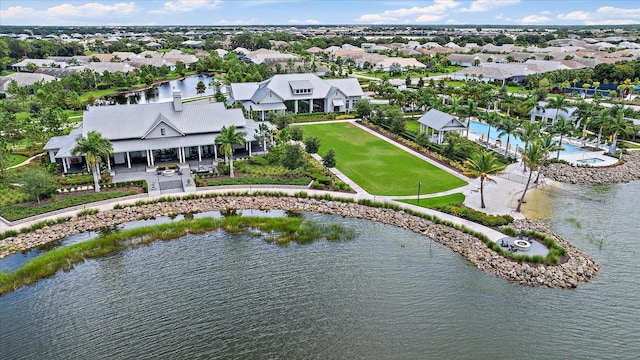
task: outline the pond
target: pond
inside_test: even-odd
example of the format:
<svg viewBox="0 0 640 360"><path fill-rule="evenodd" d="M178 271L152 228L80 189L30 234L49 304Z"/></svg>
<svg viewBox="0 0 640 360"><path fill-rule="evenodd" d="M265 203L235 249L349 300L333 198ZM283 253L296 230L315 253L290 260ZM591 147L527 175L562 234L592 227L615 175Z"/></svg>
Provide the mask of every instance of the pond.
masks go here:
<svg viewBox="0 0 640 360"><path fill-rule="evenodd" d="M192 98L200 96L213 95L215 92L215 87L210 86L211 81L215 78L207 75L196 75L177 80L172 80L155 86L147 90L135 91L124 93L109 99L111 102L119 104L139 104L165 102L173 101L173 90L180 90L182 94L182 99ZM197 94L196 87L199 81L203 81L206 87L204 94ZM221 86L221 91L225 92L225 87Z"/></svg>

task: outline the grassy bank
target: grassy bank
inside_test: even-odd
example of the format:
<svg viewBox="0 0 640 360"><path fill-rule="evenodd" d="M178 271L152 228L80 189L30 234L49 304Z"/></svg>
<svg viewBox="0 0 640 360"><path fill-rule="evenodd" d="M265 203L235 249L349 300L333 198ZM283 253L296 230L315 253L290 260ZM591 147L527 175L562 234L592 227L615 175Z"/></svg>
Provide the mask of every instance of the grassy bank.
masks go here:
<svg viewBox="0 0 640 360"><path fill-rule="evenodd" d="M303 245L322 238L332 241L339 241L354 238L354 233L337 224L324 225L294 217L272 218L231 216L219 219L210 218L188 219L176 222L132 229L110 234L105 236L52 250L28 262L18 269L11 272L0 272L0 295L33 283L41 279L53 276L60 270L67 271L87 259L102 257L116 252L152 243L158 240L170 240L186 236L188 234L200 234L221 229L231 233L243 233L258 236L264 236L268 242L282 245L286 245L293 241Z"/></svg>

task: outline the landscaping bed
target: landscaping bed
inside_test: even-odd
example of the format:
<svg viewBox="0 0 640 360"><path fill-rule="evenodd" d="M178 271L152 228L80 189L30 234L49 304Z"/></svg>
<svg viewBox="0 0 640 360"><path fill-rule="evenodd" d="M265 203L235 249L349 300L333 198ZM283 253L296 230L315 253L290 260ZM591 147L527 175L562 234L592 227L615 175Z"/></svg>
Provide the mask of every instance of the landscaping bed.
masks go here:
<svg viewBox="0 0 640 360"><path fill-rule="evenodd" d="M14 221L58 210L105 200L144 193L143 187L130 186L111 189L104 189L100 192L96 193L92 190L75 191L71 193L59 193L53 198L42 200L39 205L36 201L30 201L17 204L0 205L0 215L8 221Z"/></svg>

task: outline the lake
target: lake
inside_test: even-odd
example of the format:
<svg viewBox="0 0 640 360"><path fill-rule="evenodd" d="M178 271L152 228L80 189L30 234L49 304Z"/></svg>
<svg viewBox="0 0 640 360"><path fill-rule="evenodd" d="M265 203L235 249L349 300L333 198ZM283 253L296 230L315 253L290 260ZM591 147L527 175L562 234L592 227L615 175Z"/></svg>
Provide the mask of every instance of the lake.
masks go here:
<svg viewBox="0 0 640 360"><path fill-rule="evenodd" d="M598 260L602 270L596 279L571 290L523 287L484 273L450 250L412 232L369 221L306 212L305 217L323 222L337 222L358 232L355 240L339 243L322 242L284 247L265 243L262 239L221 232L189 236L84 262L73 270L0 297L0 359L136 358L289 359L462 359L588 359L636 359L640 348L640 308L637 295L640 291L640 246L636 240L635 222L639 216L631 199L640 197L640 182L602 187L574 186L546 195L553 229Z"/></svg>

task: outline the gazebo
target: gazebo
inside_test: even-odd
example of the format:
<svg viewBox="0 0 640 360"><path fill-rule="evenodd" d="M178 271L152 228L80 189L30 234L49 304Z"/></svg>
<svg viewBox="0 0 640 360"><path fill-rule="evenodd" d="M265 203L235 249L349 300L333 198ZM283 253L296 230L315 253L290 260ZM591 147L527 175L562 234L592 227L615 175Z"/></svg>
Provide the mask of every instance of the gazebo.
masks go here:
<svg viewBox="0 0 640 360"><path fill-rule="evenodd" d="M437 144L442 144L444 140L444 133L451 131L456 131L461 135L466 128L466 126L460 120L452 115L443 112L436 109L431 109L423 115L418 121L420 125L420 132L427 132L430 136L430 141Z"/></svg>

